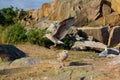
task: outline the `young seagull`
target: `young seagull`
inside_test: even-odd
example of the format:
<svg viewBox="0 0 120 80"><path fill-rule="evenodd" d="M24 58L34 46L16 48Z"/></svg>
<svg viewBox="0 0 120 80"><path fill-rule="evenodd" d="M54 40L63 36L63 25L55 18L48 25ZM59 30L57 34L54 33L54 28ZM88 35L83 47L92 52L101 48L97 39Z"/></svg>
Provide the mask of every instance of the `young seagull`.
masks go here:
<svg viewBox="0 0 120 80"><path fill-rule="evenodd" d="M54 43L54 47L56 47L57 44L64 44L64 43L53 36L51 35L53 34L46 34L42 37L47 37L49 39Z"/></svg>
<svg viewBox="0 0 120 80"><path fill-rule="evenodd" d="M58 53L57 58L58 56L57 60L58 60L60 64L60 68L64 68L65 65L64 62L68 57L68 51L66 50L61 51L63 52Z"/></svg>

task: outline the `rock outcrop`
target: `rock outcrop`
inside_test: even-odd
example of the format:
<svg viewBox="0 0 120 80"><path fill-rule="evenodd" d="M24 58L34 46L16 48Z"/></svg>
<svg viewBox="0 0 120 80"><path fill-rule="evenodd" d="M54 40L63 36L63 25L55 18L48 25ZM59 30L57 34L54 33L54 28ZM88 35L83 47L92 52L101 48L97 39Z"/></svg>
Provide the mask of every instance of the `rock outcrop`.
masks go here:
<svg viewBox="0 0 120 80"><path fill-rule="evenodd" d="M120 34L119 36L120 32L120 26L117 26L113 27L113 28L110 33L108 44L108 46L113 46L117 45L120 41Z"/></svg>
<svg viewBox="0 0 120 80"><path fill-rule="evenodd" d="M29 25L32 26L38 22L42 20L44 19L42 18L48 18L48 19L53 21L57 20L61 21L67 18L71 17L75 17L76 19L76 26L81 25L85 25L88 21L89 20L91 21L96 19L100 14L100 9L101 1L103 0L73 0L75 1L71 0L54 0L50 3L46 3L41 6L42 7L37 10L29 10L28 13L27 20L21 22L25 24L25 25Z"/></svg>
<svg viewBox="0 0 120 80"><path fill-rule="evenodd" d="M120 24L119 19L120 21L120 17L118 13L114 12L113 13L106 15L105 16L98 19L97 20L92 22L88 24L88 26L92 26L97 27L101 25L105 25L103 24L112 26L119 25ZM104 19L104 17L105 17L105 18Z"/></svg>
<svg viewBox="0 0 120 80"><path fill-rule="evenodd" d="M12 61L16 59L23 58L21 57L26 57L27 55L23 52L14 46L12 45L0 45L0 57L2 61Z"/></svg>
<svg viewBox="0 0 120 80"><path fill-rule="evenodd" d="M105 44L107 44L109 36L108 27L85 27L81 28L78 28L87 34L89 36L93 36L94 39Z"/></svg>
<svg viewBox="0 0 120 80"><path fill-rule="evenodd" d="M111 5L112 9L120 14L120 0L111 0Z"/></svg>
<svg viewBox="0 0 120 80"><path fill-rule="evenodd" d="M92 41L79 41L75 42L76 43L72 46L72 50L85 50L90 49L97 50L101 51L101 50L105 49L106 45L103 44L103 43Z"/></svg>

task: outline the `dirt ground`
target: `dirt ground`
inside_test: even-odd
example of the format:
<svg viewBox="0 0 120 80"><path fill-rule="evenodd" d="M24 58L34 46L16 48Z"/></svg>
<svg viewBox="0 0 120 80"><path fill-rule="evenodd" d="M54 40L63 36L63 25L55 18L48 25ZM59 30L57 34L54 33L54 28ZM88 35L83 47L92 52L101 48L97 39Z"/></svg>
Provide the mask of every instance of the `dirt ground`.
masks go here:
<svg viewBox="0 0 120 80"><path fill-rule="evenodd" d="M51 49L45 48L40 46L28 44L23 44L19 45L15 45L16 47L25 52L28 56L41 59L42 62L43 60L43 63L38 64L30 66L24 67L13 67L15 66L9 67L9 66L2 68L0 68L0 80L120 80L120 65L110 65L107 63L113 59L111 58L99 58L97 53L93 52L74 51L69 51L69 56L65 63L66 67L65 66L65 71L62 70L58 68L59 65L55 63L56 61L56 56L58 52L62 51L63 50Z"/></svg>

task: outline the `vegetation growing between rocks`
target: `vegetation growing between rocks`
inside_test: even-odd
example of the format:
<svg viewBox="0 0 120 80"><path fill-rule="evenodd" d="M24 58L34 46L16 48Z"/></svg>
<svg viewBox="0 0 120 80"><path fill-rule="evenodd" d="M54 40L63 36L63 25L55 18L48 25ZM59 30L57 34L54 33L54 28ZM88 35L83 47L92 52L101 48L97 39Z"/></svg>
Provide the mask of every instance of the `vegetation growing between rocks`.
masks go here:
<svg viewBox="0 0 120 80"><path fill-rule="evenodd" d="M27 34L27 41L31 43L32 44L36 44L42 46L48 47L52 44L54 44L46 38L43 38L44 34L45 36L46 30L44 28L43 30L41 29L34 28L30 30Z"/></svg>

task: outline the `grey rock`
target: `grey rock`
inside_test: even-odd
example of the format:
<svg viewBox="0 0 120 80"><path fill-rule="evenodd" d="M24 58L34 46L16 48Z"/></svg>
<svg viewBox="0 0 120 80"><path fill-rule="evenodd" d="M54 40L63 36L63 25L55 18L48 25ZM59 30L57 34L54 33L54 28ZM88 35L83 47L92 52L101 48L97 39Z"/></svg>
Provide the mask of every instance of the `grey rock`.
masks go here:
<svg viewBox="0 0 120 80"><path fill-rule="evenodd" d="M55 21L52 23L51 24L47 29L47 31L53 33L56 29L57 31L57 27L58 23L59 22Z"/></svg>
<svg viewBox="0 0 120 80"><path fill-rule="evenodd" d="M33 65L39 64L41 61L40 59L28 57L24 57L26 58L22 58L14 60L10 65L11 66L19 66L20 67Z"/></svg>
<svg viewBox="0 0 120 80"><path fill-rule="evenodd" d="M27 55L25 53L14 46L12 45L1 44L0 47L0 57L2 61L12 61L16 59L23 58L21 57L26 57Z"/></svg>
<svg viewBox="0 0 120 80"><path fill-rule="evenodd" d="M91 49L103 49L107 46L102 43L93 41L76 41L74 45L72 47L73 50L83 50L87 49L87 47Z"/></svg>

